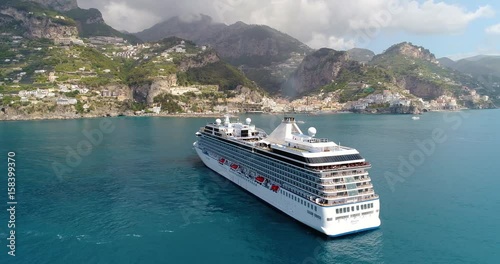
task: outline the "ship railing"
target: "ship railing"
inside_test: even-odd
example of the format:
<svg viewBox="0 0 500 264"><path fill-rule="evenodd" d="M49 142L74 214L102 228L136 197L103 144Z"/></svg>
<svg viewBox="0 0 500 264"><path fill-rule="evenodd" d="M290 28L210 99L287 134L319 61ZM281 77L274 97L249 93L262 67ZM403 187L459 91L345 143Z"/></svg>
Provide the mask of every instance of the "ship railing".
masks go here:
<svg viewBox="0 0 500 264"><path fill-rule="evenodd" d="M326 138L310 138L312 139L308 139L307 142L312 143L326 143L331 142Z"/></svg>
<svg viewBox="0 0 500 264"><path fill-rule="evenodd" d="M345 188L338 188L340 189L333 188L329 188L323 189L321 190L325 193L330 193L328 194L339 192L344 192L348 189L344 187Z"/></svg>
<svg viewBox="0 0 500 264"><path fill-rule="evenodd" d="M371 188L374 186L369 182L366 182L362 183L356 183L357 188Z"/></svg>
<svg viewBox="0 0 500 264"><path fill-rule="evenodd" d="M365 171L359 170L361 171L350 172L352 171L334 172L329 174L323 175L322 176L323 179L327 179L340 177L345 176L354 176L352 175L361 176L362 174L366 174L367 173L366 169Z"/></svg>
<svg viewBox="0 0 500 264"><path fill-rule="evenodd" d="M350 182L346 182L342 177L338 176L336 177L338 178L321 178L316 181L318 183L324 186L333 186L341 184L350 183L359 183L371 181L371 179L369 176L365 175L363 176L356 176L354 177L354 181Z"/></svg>
<svg viewBox="0 0 500 264"><path fill-rule="evenodd" d="M328 180L320 180L316 182L319 183L324 186L326 187L340 185L338 184L343 184L347 183L343 180L338 181Z"/></svg>
<svg viewBox="0 0 500 264"><path fill-rule="evenodd" d="M376 194L371 194L369 195L361 196L357 197L345 198L341 197L337 197L334 199L328 199L317 197L315 198L313 197L309 200L319 205L325 206L338 205L353 203L359 202L376 199L380 197Z"/></svg>
<svg viewBox="0 0 500 264"><path fill-rule="evenodd" d="M346 199L334 200L330 200L320 199L319 205L339 205L351 203L359 202L376 199L380 197L376 194L372 194L368 195Z"/></svg>
<svg viewBox="0 0 500 264"><path fill-rule="evenodd" d="M326 171L333 170L338 171L347 170L351 170L355 168L367 168L371 167L371 164L368 162L359 162L357 163L347 164L337 165L317 166L311 166L310 168L317 171Z"/></svg>

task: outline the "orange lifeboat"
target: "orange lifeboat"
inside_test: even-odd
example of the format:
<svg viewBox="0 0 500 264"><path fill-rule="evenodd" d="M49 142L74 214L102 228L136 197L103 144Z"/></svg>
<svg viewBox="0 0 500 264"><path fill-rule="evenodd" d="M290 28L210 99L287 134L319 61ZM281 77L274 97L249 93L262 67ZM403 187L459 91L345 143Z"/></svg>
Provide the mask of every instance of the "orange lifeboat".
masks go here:
<svg viewBox="0 0 500 264"><path fill-rule="evenodd" d="M272 191L277 192L278 192L279 188L280 187L276 185L272 185L271 188Z"/></svg>
<svg viewBox="0 0 500 264"><path fill-rule="evenodd" d="M230 165L231 169L235 170L239 168L239 165L233 163L233 164Z"/></svg>
<svg viewBox="0 0 500 264"><path fill-rule="evenodd" d="M263 183L265 179L265 178L261 176L258 176L254 179L257 179L255 180L261 183Z"/></svg>
<svg viewBox="0 0 500 264"><path fill-rule="evenodd" d="M224 164L225 160L224 158L220 158L219 161L220 164Z"/></svg>

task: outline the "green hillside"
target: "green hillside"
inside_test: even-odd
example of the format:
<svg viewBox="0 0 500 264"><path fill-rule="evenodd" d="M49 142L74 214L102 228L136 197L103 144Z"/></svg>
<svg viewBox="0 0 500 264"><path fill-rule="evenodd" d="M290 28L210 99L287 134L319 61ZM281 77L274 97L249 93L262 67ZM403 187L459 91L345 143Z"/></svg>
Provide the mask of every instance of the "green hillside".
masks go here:
<svg viewBox="0 0 500 264"><path fill-rule="evenodd" d="M65 19L55 18L58 16L64 16L61 12L45 7L37 3L28 1L12 0L3 0L0 3L0 9L2 8L11 7L23 12L29 13L29 17L40 18L44 18L49 17L52 22L62 25L71 26L77 26L76 21L67 18ZM10 30L6 31L9 32Z"/></svg>

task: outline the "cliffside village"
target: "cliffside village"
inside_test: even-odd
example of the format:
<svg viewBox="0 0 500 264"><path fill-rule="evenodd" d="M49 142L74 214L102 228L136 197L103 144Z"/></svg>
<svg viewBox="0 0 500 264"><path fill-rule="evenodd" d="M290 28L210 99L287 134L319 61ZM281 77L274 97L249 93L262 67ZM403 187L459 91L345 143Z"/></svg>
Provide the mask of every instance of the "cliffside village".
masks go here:
<svg viewBox="0 0 500 264"><path fill-rule="evenodd" d="M468 95L461 98L456 98L444 95L432 101L425 101L410 94L409 90L401 90L395 91L385 90L381 93L372 94L358 100L340 103L338 95L333 92L308 96L291 101L283 98L272 98L264 96L248 96L248 94L234 94L234 97L223 98L222 92L217 92L217 87L200 85L194 86L179 86L175 84L164 92L174 95L182 96L188 93L198 95L207 90L221 94L215 105L200 101L197 108L193 110L192 103L178 102L184 113L193 114L197 113L202 114L249 112L285 112L289 111L302 112L370 111L370 109L383 106L388 107L398 106L407 107L414 105L418 105L420 109L431 111L436 110L455 110L461 107L457 100L480 101L488 101L489 97L478 95L475 90L463 87ZM74 72L59 72L42 68L34 70L35 77L39 81L52 84L52 88L31 90L24 89L14 93L0 94L0 101L9 96L12 100L6 103L14 104L18 101L24 105L44 103L53 103L57 105L68 106L76 105L80 102L85 110L91 109L92 97L94 101L103 98L120 102L131 99L131 95L120 90L94 89L78 84L81 79L96 76L100 74L112 74L112 69L90 69L82 67ZM73 37L54 39L54 46L42 47L31 47L31 52L38 52L45 48L50 50L58 48L69 50L69 45L81 45L90 46L101 50L104 55L112 59L118 57L136 60L145 59L156 55L153 62L157 63L158 58L165 62L172 62L174 54L184 54L190 56L194 54L186 54L186 47L184 41L159 54L151 54L146 51L160 44L148 44L130 45L123 38L111 37L93 37L84 40ZM19 90L27 72L17 65L22 63L25 58L21 53L11 58L7 58L0 62L3 67L11 69L11 75L0 80L0 86L8 87L13 90ZM15 52L19 48L28 48L24 38L6 33L0 34L3 41L7 40ZM160 104L149 104L148 108L134 114L176 114L165 112ZM61 75L70 75L65 81L58 81ZM366 84L358 83L350 83L351 86L361 86L365 88ZM206 46L196 47L202 52L206 50ZM161 75L162 69L159 69Z"/></svg>

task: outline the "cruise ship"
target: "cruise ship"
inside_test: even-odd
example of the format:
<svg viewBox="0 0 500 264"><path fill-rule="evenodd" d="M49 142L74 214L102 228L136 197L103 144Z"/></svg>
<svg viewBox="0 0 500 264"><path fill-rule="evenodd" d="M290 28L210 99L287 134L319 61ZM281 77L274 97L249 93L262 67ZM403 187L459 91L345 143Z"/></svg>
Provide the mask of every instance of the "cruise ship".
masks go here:
<svg viewBox="0 0 500 264"><path fill-rule="evenodd" d="M197 153L206 166L281 211L308 226L331 237L335 237L373 229L380 226L379 212L380 208L379 197L374 191L368 171L372 166L355 149L339 145L324 138L316 138L316 128L310 127L307 134L303 134L293 117L284 117L281 124L270 134L252 124L252 119L246 118L245 123L237 122L232 123L228 115L223 122L220 118L196 131L197 140L193 145Z"/></svg>

